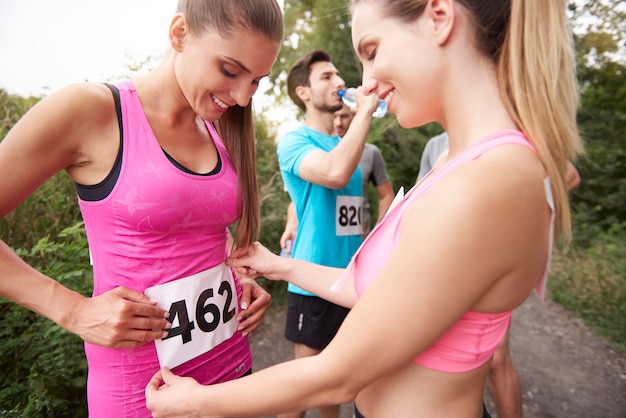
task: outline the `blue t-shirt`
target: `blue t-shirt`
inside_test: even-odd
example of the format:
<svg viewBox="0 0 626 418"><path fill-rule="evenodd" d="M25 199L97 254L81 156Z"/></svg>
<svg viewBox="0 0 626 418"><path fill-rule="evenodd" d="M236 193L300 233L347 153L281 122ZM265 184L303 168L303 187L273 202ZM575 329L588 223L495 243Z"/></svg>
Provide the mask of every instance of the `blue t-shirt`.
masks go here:
<svg viewBox="0 0 626 418"><path fill-rule="evenodd" d="M292 252L292 257L331 267L345 268L361 243L362 237L361 216L363 208L362 183L361 169L358 167L345 188L336 190L308 182L299 176L299 168L302 161L309 152L319 149L329 153L339 142L340 137L326 135L305 126L286 134L278 143L277 152L280 169L286 188L295 207L298 220L298 229ZM290 283L287 291L305 295L313 295Z"/></svg>

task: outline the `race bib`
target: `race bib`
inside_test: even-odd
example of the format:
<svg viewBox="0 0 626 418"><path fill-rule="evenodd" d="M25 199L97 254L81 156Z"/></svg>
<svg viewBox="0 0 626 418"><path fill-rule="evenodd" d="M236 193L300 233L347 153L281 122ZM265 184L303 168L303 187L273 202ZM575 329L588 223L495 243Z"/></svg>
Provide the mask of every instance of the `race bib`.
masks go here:
<svg viewBox="0 0 626 418"><path fill-rule="evenodd" d="M353 196L345 196L341 195L337 196L336 207L336 235L341 236L362 235L363 232L361 224L361 215L363 208L363 197Z"/></svg>
<svg viewBox="0 0 626 418"><path fill-rule="evenodd" d="M222 264L188 277L145 289L145 294L152 299L158 301L158 306L168 310L170 315L168 319L172 324L166 337L155 342L159 362L161 367L173 368L205 353L234 335L238 326L236 318L238 306L236 289L231 269Z"/></svg>

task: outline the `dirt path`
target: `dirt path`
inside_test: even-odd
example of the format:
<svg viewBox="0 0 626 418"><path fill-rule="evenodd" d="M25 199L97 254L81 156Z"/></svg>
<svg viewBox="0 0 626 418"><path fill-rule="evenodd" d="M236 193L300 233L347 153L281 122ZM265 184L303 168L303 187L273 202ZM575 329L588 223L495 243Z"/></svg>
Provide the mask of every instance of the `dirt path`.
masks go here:
<svg viewBox="0 0 626 418"><path fill-rule="evenodd" d="M522 382L524 418L626 418L626 356L616 352L607 340L594 334L578 317L566 311L559 305L549 300L542 304L534 294L514 313L510 343L512 356ZM272 308L266 316L264 324L251 338L254 357L255 371L292 358L292 346L283 338L284 308ZM351 418L353 410L351 405L343 405L340 418ZM495 409L486 390L486 404L492 415L496 417ZM309 412L306 418L318 418L317 412Z"/></svg>

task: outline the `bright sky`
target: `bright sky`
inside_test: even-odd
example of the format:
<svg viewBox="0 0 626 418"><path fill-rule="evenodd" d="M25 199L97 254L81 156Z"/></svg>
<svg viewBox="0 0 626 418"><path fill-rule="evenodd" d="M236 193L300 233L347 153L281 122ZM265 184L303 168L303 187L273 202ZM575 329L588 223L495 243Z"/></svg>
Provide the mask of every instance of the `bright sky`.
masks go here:
<svg viewBox="0 0 626 418"><path fill-rule="evenodd" d="M148 58L152 58L151 64L157 64L169 48L167 33L171 19L175 12L178 0L0 0L0 87L9 93L25 97L47 95L71 83L87 81L95 82L116 81L133 75L128 66L142 62ZM296 115L295 108L287 112L269 111L269 119L282 123L278 130L291 129L300 122L292 120L285 124L286 115ZM254 97L261 106L266 101L260 92ZM150 64L141 68L148 71Z"/></svg>
<svg viewBox="0 0 626 418"><path fill-rule="evenodd" d="M12 94L24 96L48 94L70 83L86 81L114 81L129 74L129 65L149 57L161 58L168 47L167 30L177 4L177 0L0 0L0 87Z"/></svg>

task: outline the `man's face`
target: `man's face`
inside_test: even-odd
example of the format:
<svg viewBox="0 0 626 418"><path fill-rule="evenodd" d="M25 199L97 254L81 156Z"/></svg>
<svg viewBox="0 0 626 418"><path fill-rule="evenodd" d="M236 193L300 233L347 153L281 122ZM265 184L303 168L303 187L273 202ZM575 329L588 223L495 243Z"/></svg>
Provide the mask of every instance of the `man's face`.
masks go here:
<svg viewBox="0 0 626 418"><path fill-rule="evenodd" d="M348 106L344 104L341 109L334 113L334 120L333 124L334 134L340 137L343 137L347 131L353 119L354 115Z"/></svg>
<svg viewBox="0 0 626 418"><path fill-rule="evenodd" d="M338 71L332 63L328 62L317 62L311 65L311 71L309 79L310 87L308 87L310 98L310 103L314 109L324 112L333 112L342 109L343 103L337 94L339 90L345 88L345 82L340 76Z"/></svg>

